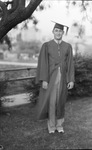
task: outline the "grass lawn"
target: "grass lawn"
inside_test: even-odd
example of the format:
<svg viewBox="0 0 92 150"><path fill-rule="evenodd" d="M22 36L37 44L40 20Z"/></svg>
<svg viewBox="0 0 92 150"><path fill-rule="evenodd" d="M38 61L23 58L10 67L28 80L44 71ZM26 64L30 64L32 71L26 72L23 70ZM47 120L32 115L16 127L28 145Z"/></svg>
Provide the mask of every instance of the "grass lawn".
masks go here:
<svg viewBox="0 0 92 150"><path fill-rule="evenodd" d="M14 107L6 108L4 109L7 113L7 115L4 114L0 116L0 144L2 144L5 150L44 150L49 149L47 150L66 149L91 149L92 147L92 98L84 98L74 101L68 101L66 104L66 110L64 128L65 132L64 134L58 133L53 134L49 134L47 130L47 121L37 121L35 118L36 106L32 105L31 103L29 104Z"/></svg>

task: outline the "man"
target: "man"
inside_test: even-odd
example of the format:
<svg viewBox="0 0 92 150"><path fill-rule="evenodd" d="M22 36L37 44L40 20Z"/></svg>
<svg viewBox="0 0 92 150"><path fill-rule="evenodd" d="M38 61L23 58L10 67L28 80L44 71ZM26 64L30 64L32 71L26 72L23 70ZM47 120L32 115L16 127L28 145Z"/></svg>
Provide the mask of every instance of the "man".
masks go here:
<svg viewBox="0 0 92 150"><path fill-rule="evenodd" d="M74 85L74 66L73 61L72 46L64 41L62 39L64 32L64 28L65 26L68 32L68 27L58 23L55 23L53 30L54 39L50 41L43 44L41 49L38 61L37 74L36 79L36 83L41 83L41 85L38 103L38 118L41 119L48 119L47 125L48 123L48 129L49 133L54 133L56 129L59 133L60 132L64 133L63 125L64 121L65 108L65 104L67 96L67 93L68 89L72 89Z"/></svg>

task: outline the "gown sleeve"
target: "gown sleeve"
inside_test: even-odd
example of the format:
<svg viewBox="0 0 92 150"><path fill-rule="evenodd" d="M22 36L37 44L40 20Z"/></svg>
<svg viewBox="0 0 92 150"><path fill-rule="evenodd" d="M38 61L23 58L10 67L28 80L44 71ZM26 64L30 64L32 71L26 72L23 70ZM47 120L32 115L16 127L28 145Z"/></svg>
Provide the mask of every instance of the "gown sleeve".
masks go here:
<svg viewBox="0 0 92 150"><path fill-rule="evenodd" d="M40 81L44 81L48 82L48 52L47 43L44 43L42 46L39 56L38 61L38 63L36 75L36 83L37 85Z"/></svg>
<svg viewBox="0 0 92 150"><path fill-rule="evenodd" d="M73 56L72 47L69 43L68 53L67 66L68 64L67 77L67 83L72 82L74 82L75 81L74 76L74 63Z"/></svg>

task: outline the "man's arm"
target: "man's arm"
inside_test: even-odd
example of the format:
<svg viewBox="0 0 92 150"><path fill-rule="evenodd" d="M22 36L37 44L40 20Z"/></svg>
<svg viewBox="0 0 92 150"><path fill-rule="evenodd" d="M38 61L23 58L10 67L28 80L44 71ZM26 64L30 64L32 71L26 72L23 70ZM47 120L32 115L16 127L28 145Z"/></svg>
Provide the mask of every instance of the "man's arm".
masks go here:
<svg viewBox="0 0 92 150"><path fill-rule="evenodd" d="M73 46L69 45L68 54L68 60L67 64L68 66L67 79L67 83L68 83L67 87L68 89L72 89L74 85L74 65L73 56L72 47Z"/></svg>
<svg viewBox="0 0 92 150"><path fill-rule="evenodd" d="M44 81L48 82L48 54L47 43L44 43L42 46L38 60L38 63L36 75L36 83L40 83L38 82L42 81L40 82Z"/></svg>

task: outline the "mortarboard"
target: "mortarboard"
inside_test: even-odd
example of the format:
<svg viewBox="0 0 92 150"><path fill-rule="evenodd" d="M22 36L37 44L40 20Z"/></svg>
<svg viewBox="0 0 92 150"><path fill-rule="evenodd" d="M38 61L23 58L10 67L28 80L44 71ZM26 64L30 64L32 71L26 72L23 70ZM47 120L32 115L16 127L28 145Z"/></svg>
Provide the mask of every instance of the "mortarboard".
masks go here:
<svg viewBox="0 0 92 150"><path fill-rule="evenodd" d="M53 21L51 21L55 23L54 28L58 28L62 30L64 30L64 27L66 27L66 34L67 34L69 27L60 23L58 23Z"/></svg>

